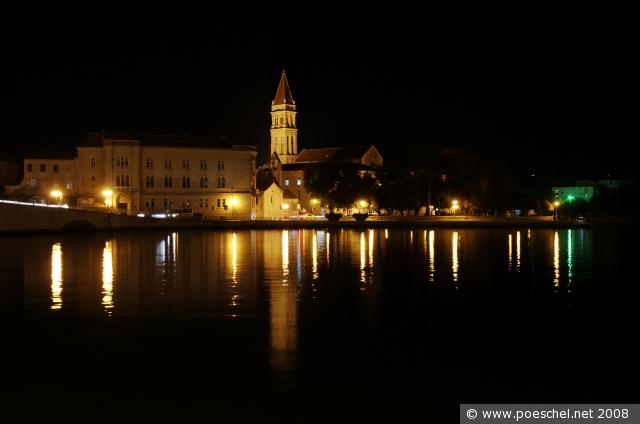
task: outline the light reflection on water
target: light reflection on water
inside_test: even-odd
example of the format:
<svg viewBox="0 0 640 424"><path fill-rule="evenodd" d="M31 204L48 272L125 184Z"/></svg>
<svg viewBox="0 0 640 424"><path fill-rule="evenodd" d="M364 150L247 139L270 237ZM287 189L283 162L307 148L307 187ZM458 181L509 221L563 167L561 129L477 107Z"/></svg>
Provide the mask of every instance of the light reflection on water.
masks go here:
<svg viewBox="0 0 640 424"><path fill-rule="evenodd" d="M62 249L60 243L54 243L51 248L51 304L50 309L54 310L58 310L62 308L62 284L63 280L62 275Z"/></svg>
<svg viewBox="0 0 640 424"><path fill-rule="evenodd" d="M369 299L384 295L380 288L383 281L391 287L416 281L445 290L452 280L459 289L478 284L492 285L486 266L496 275L507 273L517 285L519 279L570 293L593 274L592 232L587 229L552 230L526 230L527 243L523 243L523 231L422 229L414 235L412 230L317 230L153 233L119 234L101 237L88 247L74 239L33 243L34 257L50 257L50 267L45 273L25 272L26 301L49 311L63 311L67 314L100 312L109 316L136 316L147 313L182 314L239 319L260 317L260 305L264 306L269 329L269 345L272 367L283 372L296 368L300 311L308 307L310 301L322 305L332 292L348 293L352 290ZM46 304L38 303L40 285L48 292ZM22 252L27 259L32 250Z"/></svg>
<svg viewBox="0 0 640 424"><path fill-rule="evenodd" d="M106 312L110 315L113 307L113 258L112 241L106 241L103 251L102 272L102 303Z"/></svg>

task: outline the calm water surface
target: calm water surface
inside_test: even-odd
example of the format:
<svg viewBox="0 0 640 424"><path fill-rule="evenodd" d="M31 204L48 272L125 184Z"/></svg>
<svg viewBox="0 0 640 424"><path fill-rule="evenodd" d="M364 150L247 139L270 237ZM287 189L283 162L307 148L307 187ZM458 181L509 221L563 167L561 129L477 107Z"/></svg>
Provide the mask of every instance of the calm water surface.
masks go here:
<svg viewBox="0 0 640 424"><path fill-rule="evenodd" d="M396 399L404 402L633 401L624 381L638 380L637 352L637 231L609 229L514 230L496 229L344 230L284 230L220 232L149 232L0 238L0 306L2 310L4 389L16 393L108 393L113 396L146 393L180 396L235 393L244 396L349 396L361 399Z"/></svg>

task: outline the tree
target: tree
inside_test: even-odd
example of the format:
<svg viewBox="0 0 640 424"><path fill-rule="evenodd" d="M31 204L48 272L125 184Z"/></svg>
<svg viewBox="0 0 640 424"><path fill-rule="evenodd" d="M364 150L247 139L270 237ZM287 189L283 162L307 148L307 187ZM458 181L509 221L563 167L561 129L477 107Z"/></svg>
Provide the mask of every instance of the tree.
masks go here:
<svg viewBox="0 0 640 424"><path fill-rule="evenodd" d="M363 199L371 202L375 197L375 193L377 181L371 170L362 169L362 165L349 162L323 162L305 167L305 173L304 180L305 188L313 195L325 199L331 211L338 207L346 208L350 207L359 200Z"/></svg>

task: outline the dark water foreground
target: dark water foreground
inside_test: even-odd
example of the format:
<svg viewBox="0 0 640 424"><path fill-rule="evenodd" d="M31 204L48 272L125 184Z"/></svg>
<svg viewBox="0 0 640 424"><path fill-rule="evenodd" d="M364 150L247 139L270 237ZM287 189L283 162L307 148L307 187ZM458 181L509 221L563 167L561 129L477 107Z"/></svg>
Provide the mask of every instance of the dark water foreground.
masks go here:
<svg viewBox="0 0 640 424"><path fill-rule="evenodd" d="M2 322L2 401L32 405L52 404L63 411L79 407L112 409L132 405L162 413L164 407L189 405L189 411L234 407L238 414L270 407L284 415L300 409L300 421L340 407L353 416L373 416L383 412L396 416L418 412L426 418L451 407L456 421L458 402L638 402L638 359L638 232L630 229L493 229L380 229L201 231L65 235L0 238L0 310Z"/></svg>

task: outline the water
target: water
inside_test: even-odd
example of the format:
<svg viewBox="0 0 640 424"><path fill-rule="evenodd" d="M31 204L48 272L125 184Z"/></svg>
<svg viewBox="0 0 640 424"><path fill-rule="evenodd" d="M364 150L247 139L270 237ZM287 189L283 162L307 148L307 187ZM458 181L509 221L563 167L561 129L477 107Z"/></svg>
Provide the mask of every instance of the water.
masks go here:
<svg viewBox="0 0 640 424"><path fill-rule="evenodd" d="M637 241L635 229L577 229L289 230L217 232L149 232L0 238L0 309L2 314L4 391L44 398L71 393L95 401L94 392L115 399L129 399L133 396L193 400L218 396L269 399L281 402L293 398L307 402L328 397L352 407L378 399L424 409L444 403L475 402L620 402L633 400L625 381L638 381L637 350Z"/></svg>

